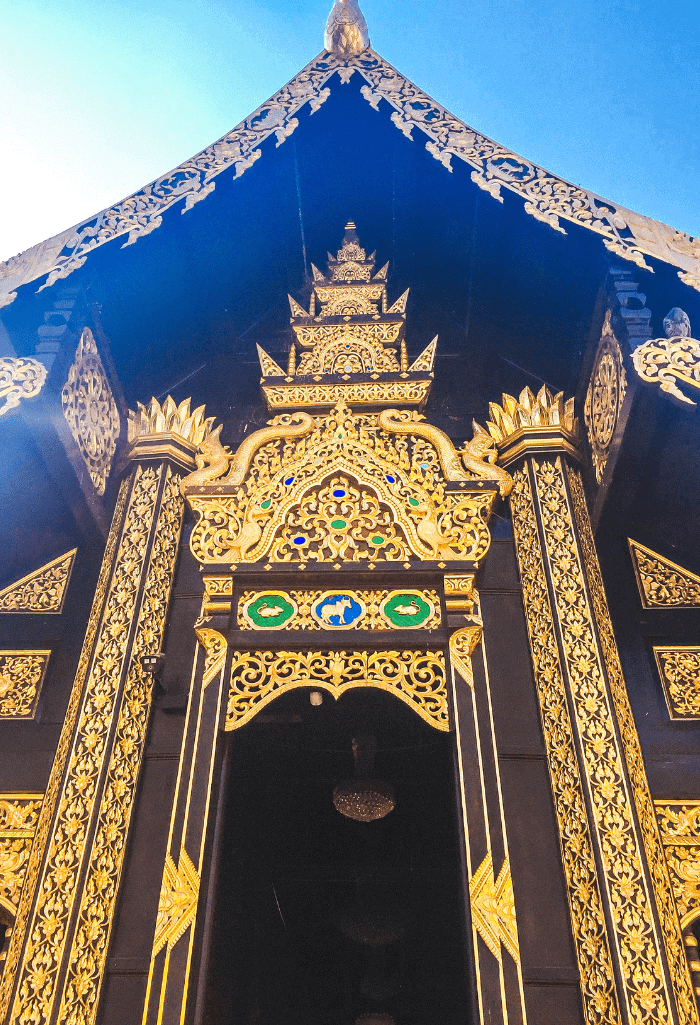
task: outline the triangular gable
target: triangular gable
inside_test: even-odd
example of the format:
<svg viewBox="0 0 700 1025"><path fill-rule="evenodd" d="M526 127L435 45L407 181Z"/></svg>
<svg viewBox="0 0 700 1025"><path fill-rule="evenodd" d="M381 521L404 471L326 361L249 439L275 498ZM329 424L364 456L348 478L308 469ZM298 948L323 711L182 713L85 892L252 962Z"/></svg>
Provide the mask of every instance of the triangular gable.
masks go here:
<svg viewBox="0 0 700 1025"><path fill-rule="evenodd" d="M224 137L176 168L114 206L48 240L0 264L0 308L14 301L18 287L48 275L39 292L83 265L90 251L116 238L127 236L121 247L129 245L161 226L163 213L178 203L184 215L214 190L217 176L230 168L238 178L262 156L261 144L274 135L281 146L299 125L297 115L307 103L313 115L331 94L330 81L337 72L337 82L347 83L356 72L365 80L360 93L376 111L383 99L394 109L390 120L410 140L415 127L427 135L426 149L451 172L453 157L473 167L471 181L502 203L501 188L506 188L523 198L526 212L554 229L566 233L560 221L569 221L600 234L608 250L651 271L644 258L648 255L676 267L681 281L700 290L700 240L599 197L543 169L475 131L445 109L369 48L350 57L324 51L301 71L291 81Z"/></svg>
<svg viewBox="0 0 700 1025"><path fill-rule="evenodd" d="M77 549L73 549L29 574L0 591L0 613L28 613L43 614L50 613L59 614L62 610L68 585L73 567Z"/></svg>
<svg viewBox="0 0 700 1025"><path fill-rule="evenodd" d="M647 609L656 608L700 608L700 576L690 572L633 540L628 539L632 560L639 589L642 606Z"/></svg>

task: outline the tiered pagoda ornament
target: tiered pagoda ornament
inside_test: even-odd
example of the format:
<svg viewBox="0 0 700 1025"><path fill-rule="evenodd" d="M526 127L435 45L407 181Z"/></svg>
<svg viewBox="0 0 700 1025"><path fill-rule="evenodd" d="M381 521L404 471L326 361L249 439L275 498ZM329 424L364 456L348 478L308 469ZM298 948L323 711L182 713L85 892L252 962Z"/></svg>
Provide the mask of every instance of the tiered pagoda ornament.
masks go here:
<svg viewBox="0 0 700 1025"><path fill-rule="evenodd" d="M386 282L388 263L375 273L375 253L367 256L359 241L354 223L348 222L342 246L334 259L329 253L328 272L325 277L312 263L313 287L308 312L289 295L293 335L286 372L258 345L262 376L261 385L269 410L331 408L340 401L367 409L378 409L397 405L422 410L427 400L432 382L437 336L409 367L404 335L408 289L389 307Z"/></svg>

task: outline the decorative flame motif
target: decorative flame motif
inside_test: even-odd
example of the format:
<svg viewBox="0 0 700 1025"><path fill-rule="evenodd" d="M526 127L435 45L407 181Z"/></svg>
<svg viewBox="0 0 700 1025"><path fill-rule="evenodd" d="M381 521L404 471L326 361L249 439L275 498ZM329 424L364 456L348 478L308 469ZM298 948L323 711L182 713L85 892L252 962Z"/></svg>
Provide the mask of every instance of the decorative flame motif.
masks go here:
<svg viewBox="0 0 700 1025"><path fill-rule="evenodd" d="M198 447L212 432L215 417L205 418L205 407L201 406L190 412L191 399L187 398L177 406L169 395L162 406L155 397L146 406L137 402L137 412L129 411L128 420L128 441L132 442L145 435L172 433Z"/></svg>
<svg viewBox="0 0 700 1025"><path fill-rule="evenodd" d="M559 426L570 435L576 436L578 432L578 423L574 416L574 397L564 401L563 392L553 395L546 386L542 386L536 397L529 388L525 388L517 399L507 394L502 394L502 406L490 402L489 410L492 420L486 423L488 430L495 442L502 442L521 428Z"/></svg>

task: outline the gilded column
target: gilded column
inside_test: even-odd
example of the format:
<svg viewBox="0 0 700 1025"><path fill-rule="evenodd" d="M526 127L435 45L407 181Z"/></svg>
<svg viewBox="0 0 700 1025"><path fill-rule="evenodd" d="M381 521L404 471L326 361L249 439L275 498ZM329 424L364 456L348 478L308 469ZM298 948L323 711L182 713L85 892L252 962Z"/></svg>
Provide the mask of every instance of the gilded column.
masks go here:
<svg viewBox="0 0 700 1025"><path fill-rule="evenodd" d="M491 404L489 430L499 446L499 461L510 468L514 478L511 507L524 604L558 826L587 1023L698 1023L698 1015L683 948L683 941L648 786L639 741L627 695L594 546L581 479L574 465L577 455L577 426L573 416L573 403L542 389L536 398L527 388L518 399L503 395L503 406Z"/></svg>
<svg viewBox="0 0 700 1025"><path fill-rule="evenodd" d="M203 416L203 407L190 414L189 401L177 407L169 398L161 408L155 400L130 416L127 473L121 485L72 692L35 837L0 992L0 1013L5 1023L41 1025L62 1022L86 1025L95 1021L150 712L153 679L142 666L142 658L160 650L183 520L180 474L195 467L195 450L212 425Z"/></svg>

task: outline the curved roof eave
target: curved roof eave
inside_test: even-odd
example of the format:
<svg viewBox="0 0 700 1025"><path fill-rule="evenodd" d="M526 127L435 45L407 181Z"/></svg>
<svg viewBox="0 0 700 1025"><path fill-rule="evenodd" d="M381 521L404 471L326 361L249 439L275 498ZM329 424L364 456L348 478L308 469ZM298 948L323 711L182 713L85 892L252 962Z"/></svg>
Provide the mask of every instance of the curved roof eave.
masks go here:
<svg viewBox="0 0 700 1025"><path fill-rule="evenodd" d="M14 301L18 287L46 277L38 292L64 278L83 264L92 250L120 236L127 236L122 248L160 227L164 211L181 202L183 215L214 190L218 174L232 168L237 179L261 156L260 144L274 134L279 147L298 127L297 113L307 102L313 114L330 95L329 81L337 71L340 83L347 83L355 72L365 80L360 92L375 110L383 98L392 107L391 122L411 140L414 127L427 135L426 149L450 171L453 157L472 166L471 181L502 203L502 187L522 197L526 212L564 234L561 220L573 222L599 234L611 252L651 271L644 256L650 256L677 268L680 280L700 291L700 240L600 197L535 165L466 125L407 79L369 47L355 56L341 56L325 50L238 126L203 151L119 203L0 264L0 309Z"/></svg>

